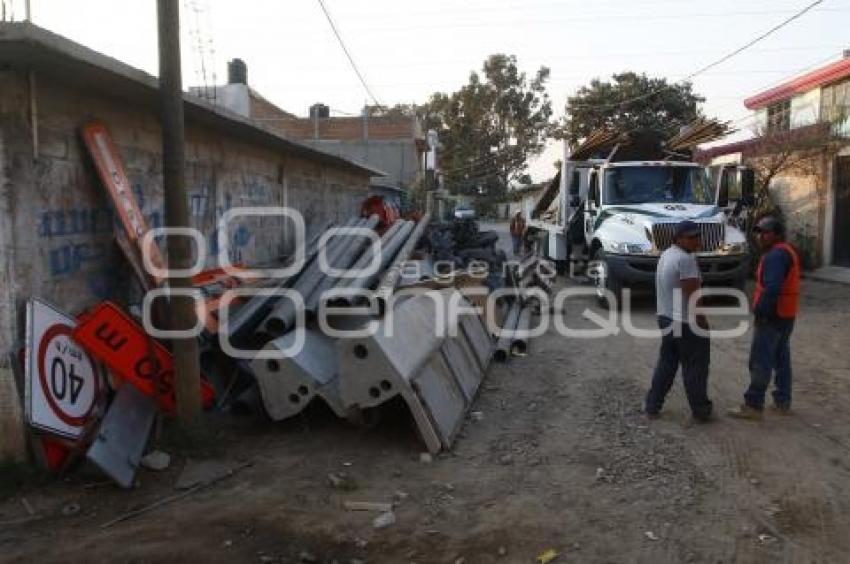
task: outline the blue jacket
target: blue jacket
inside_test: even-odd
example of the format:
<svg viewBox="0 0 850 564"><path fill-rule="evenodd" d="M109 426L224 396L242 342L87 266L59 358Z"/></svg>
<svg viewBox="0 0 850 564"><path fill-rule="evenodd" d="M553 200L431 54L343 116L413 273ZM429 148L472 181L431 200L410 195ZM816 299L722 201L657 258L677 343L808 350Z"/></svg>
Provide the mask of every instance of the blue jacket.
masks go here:
<svg viewBox="0 0 850 564"><path fill-rule="evenodd" d="M792 265L792 258L784 249L777 247L772 247L764 256L762 260L762 273L764 292L754 312L756 319L766 321L780 321L776 313L777 300L783 284Z"/></svg>

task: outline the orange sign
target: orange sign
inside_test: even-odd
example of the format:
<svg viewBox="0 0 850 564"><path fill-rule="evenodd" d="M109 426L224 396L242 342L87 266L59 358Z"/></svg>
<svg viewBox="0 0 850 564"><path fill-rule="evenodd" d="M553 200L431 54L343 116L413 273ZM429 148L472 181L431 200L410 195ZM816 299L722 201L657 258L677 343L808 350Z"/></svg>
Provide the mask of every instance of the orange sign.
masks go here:
<svg viewBox="0 0 850 564"><path fill-rule="evenodd" d="M82 137L95 165L98 175L107 191L118 214L130 242L139 248L140 253L148 252L152 263L160 269L164 268L165 262L157 246L153 243L148 250L141 248L141 240L149 228L139 208L124 170L123 164L106 127L103 123L95 121L82 126ZM157 284L161 283L162 279L155 279Z"/></svg>
<svg viewBox="0 0 850 564"><path fill-rule="evenodd" d="M103 302L79 318L78 324L73 331L73 338L94 357L108 367L115 376L128 382L145 394L154 397L163 411L173 414L175 407L173 360L171 354L164 346L146 334L141 326L111 302ZM204 408L213 404L214 392L209 383L201 379L201 395Z"/></svg>

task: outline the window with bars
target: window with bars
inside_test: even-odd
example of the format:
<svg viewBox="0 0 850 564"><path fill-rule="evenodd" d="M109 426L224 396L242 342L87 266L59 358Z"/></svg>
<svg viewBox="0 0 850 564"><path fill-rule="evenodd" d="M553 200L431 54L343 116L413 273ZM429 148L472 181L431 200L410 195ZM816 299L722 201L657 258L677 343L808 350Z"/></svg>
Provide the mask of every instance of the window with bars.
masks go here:
<svg viewBox="0 0 850 564"><path fill-rule="evenodd" d="M821 120L825 122L836 124L844 121L850 116L850 78L848 78L836 83L823 87L821 97Z"/></svg>
<svg viewBox="0 0 850 564"><path fill-rule="evenodd" d="M788 131L790 127L791 103L790 99L772 104L767 108L767 123L768 131L774 132L779 131Z"/></svg>

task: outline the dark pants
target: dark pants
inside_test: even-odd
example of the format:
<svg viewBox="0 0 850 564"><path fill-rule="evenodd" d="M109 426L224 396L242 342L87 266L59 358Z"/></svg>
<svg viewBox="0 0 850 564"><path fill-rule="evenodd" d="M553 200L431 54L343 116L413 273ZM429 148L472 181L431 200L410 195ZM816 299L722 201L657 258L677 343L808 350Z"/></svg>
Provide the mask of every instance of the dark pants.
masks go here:
<svg viewBox="0 0 850 564"><path fill-rule="evenodd" d="M513 245L513 255L518 256L522 253L523 240L523 236L519 235L512 234L511 236Z"/></svg>
<svg viewBox="0 0 850 564"><path fill-rule="evenodd" d="M712 404L707 395L707 385L710 357L710 339L695 334L687 323L679 324L666 317L658 316L658 323L663 333L658 362L653 375L651 387L647 395L645 408L647 413L656 414L662 409L666 396L671 388L680 364L682 368L682 375L686 395L694 417L700 419L708 418L712 411Z"/></svg>
<svg viewBox="0 0 850 564"><path fill-rule="evenodd" d="M749 388L744 396L747 405L757 409L763 409L766 391L770 383L772 376L775 370L775 389L772 396L776 405L782 407L790 407L792 378L790 344L790 338L794 324L793 320L777 320L773 321L756 320L751 347L749 366L751 381Z"/></svg>

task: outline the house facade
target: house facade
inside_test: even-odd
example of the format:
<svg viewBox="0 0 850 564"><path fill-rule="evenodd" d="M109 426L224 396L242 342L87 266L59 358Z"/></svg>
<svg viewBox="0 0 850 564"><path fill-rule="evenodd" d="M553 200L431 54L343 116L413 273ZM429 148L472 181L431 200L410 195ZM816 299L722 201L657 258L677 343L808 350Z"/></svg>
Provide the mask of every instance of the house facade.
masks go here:
<svg viewBox="0 0 850 564"><path fill-rule="evenodd" d="M712 148L703 152L701 158L712 163L739 162L755 165L757 170L777 166L781 157L789 164L780 168L770 181L769 192L772 200L781 211L789 227L789 239L805 251L811 266L817 268L846 269L850 277L850 51L846 51L842 59L788 80L775 87L747 98L743 104L754 114L757 135L753 139Z"/></svg>

